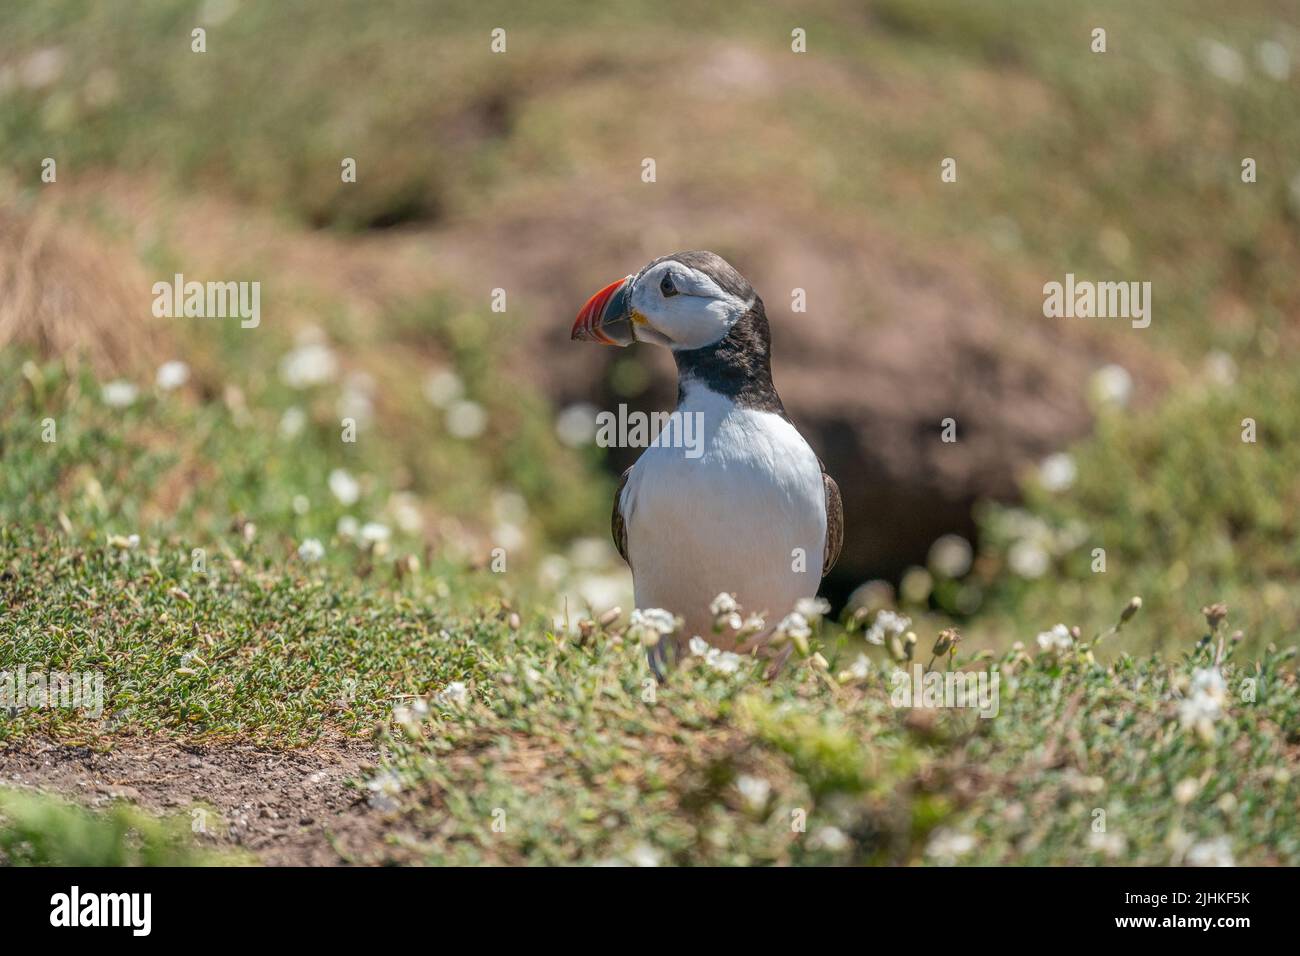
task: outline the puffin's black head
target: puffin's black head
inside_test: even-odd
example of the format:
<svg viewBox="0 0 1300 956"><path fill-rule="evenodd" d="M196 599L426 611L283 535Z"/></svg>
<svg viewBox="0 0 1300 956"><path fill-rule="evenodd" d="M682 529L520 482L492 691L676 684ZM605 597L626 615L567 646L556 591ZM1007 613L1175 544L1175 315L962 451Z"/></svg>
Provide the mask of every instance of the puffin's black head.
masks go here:
<svg viewBox="0 0 1300 956"><path fill-rule="evenodd" d="M591 297L577 317L571 338L624 346L640 341L666 346L678 352L703 348L721 341L745 315L762 304L747 280L721 257L709 251L686 251L655 259L635 275L616 281Z"/></svg>

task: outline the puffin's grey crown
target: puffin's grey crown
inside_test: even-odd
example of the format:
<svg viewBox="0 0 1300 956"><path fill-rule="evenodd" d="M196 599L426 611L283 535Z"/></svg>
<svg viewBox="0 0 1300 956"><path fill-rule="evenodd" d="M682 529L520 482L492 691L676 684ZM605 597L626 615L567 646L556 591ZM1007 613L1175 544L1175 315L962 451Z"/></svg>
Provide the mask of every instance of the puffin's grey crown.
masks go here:
<svg viewBox="0 0 1300 956"><path fill-rule="evenodd" d="M721 289L739 299L748 302L755 298L755 293L748 280L724 259L715 253L705 250L690 250L662 256L652 261L640 270L636 278L640 277L660 263L671 260L703 273L716 282Z"/></svg>

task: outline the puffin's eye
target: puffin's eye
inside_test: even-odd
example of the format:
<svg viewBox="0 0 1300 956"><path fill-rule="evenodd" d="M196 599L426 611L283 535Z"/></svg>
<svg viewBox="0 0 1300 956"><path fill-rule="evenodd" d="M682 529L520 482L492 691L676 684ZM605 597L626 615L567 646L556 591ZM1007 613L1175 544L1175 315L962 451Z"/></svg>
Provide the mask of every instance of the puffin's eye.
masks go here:
<svg viewBox="0 0 1300 956"><path fill-rule="evenodd" d="M670 273L665 273L660 285L661 294L666 298L679 294L674 286L672 280Z"/></svg>

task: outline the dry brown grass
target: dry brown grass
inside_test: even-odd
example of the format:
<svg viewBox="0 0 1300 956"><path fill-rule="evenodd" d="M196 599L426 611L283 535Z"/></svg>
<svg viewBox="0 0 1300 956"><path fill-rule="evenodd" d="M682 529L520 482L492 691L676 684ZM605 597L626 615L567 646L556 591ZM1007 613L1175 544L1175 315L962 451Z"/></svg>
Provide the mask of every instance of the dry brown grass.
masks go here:
<svg viewBox="0 0 1300 956"><path fill-rule="evenodd" d="M151 284L134 256L57 218L51 211L25 212L12 207L0 207L0 348L18 345L34 348L42 357L89 361L103 375L150 371L163 359L169 337L163 323L151 315Z"/></svg>

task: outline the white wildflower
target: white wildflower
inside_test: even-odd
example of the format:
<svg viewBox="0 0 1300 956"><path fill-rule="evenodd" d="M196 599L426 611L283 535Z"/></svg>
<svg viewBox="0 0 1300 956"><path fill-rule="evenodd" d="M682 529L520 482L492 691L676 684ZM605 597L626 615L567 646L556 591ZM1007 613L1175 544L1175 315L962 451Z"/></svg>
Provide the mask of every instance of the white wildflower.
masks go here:
<svg viewBox="0 0 1300 956"><path fill-rule="evenodd" d="M1202 693L1221 701L1226 698L1227 690L1226 682L1218 668L1198 668L1193 671L1192 686L1193 693Z"/></svg>
<svg viewBox="0 0 1300 956"><path fill-rule="evenodd" d="M595 439L597 432L597 409L590 404L578 403L565 408L556 416L555 427L557 436L563 444L575 448L590 445Z"/></svg>
<svg viewBox="0 0 1300 956"><path fill-rule="evenodd" d="M662 855L659 851L645 843L640 843L627 854L628 861L633 865L639 867L656 867L660 865Z"/></svg>
<svg viewBox="0 0 1300 956"><path fill-rule="evenodd" d="M494 490L491 501L491 510L494 521L521 524L526 522L529 516L529 510L527 499L516 490L508 489Z"/></svg>
<svg viewBox="0 0 1300 956"><path fill-rule="evenodd" d="M1050 455L1042 461L1039 467L1039 479L1044 488L1053 492L1064 491L1073 485L1077 476L1077 467L1072 457L1067 453L1062 452Z"/></svg>
<svg viewBox="0 0 1300 956"><path fill-rule="evenodd" d="M722 615L715 620L715 626L719 631L728 630L739 631L743 626L743 619L739 613L730 613L732 614Z"/></svg>
<svg viewBox="0 0 1300 956"><path fill-rule="evenodd" d="M971 852L975 847L975 840L972 835L947 828L938 828L929 838L924 854L941 863L952 863Z"/></svg>
<svg viewBox="0 0 1300 956"><path fill-rule="evenodd" d="M882 609L877 614L872 624L865 634L866 641L874 645L884 645L887 639L901 637L913 623L910 618L888 609Z"/></svg>
<svg viewBox="0 0 1300 956"><path fill-rule="evenodd" d="M462 682L457 681L449 684L434 697L439 704L462 707L469 702L469 696L467 686Z"/></svg>
<svg viewBox="0 0 1300 956"><path fill-rule="evenodd" d="M746 805L753 811L761 811L766 807L771 793L771 786L769 782L761 777L745 774L737 776L736 787Z"/></svg>
<svg viewBox="0 0 1300 956"><path fill-rule="evenodd" d="M338 365L335 355L325 344L318 342L309 342L298 347L283 356L279 365L279 373L282 380L293 389L303 389L331 381L336 376Z"/></svg>
<svg viewBox="0 0 1300 956"><path fill-rule="evenodd" d="M1068 628L1063 623L1058 623L1050 631L1040 632L1035 639L1042 650L1054 653L1062 653L1070 650L1074 642L1073 638Z"/></svg>
<svg viewBox="0 0 1300 956"><path fill-rule="evenodd" d="M1025 540L1019 540L1013 545L1008 554L1008 561L1011 568L1018 576L1028 579L1035 579L1041 577L1048 569L1049 557L1045 550L1036 542Z"/></svg>
<svg viewBox="0 0 1300 956"><path fill-rule="evenodd" d="M828 601L820 597L798 599L795 605L795 612L801 615L809 622L820 618L831 611L830 605Z"/></svg>
<svg viewBox="0 0 1300 956"><path fill-rule="evenodd" d="M1256 48L1256 57L1262 71L1272 79L1279 82L1284 82L1289 78L1291 69L1291 58L1286 46L1275 40L1260 41Z"/></svg>
<svg viewBox="0 0 1300 956"><path fill-rule="evenodd" d="M789 613L777 626L776 633L779 637L794 639L807 639L811 634L811 628L805 616L797 611Z"/></svg>
<svg viewBox="0 0 1300 956"><path fill-rule="evenodd" d="M188 381L190 372L188 365L182 361L174 360L166 362L158 368L156 375L156 386L163 391L170 391L182 386Z"/></svg>
<svg viewBox="0 0 1300 956"><path fill-rule="evenodd" d="M494 526L492 533L492 540L494 547L502 548L508 553L523 549L527 542L527 533L521 525L510 522L501 522Z"/></svg>
<svg viewBox="0 0 1300 956"><path fill-rule="evenodd" d="M445 408L452 402L461 397L463 393L463 382L455 372L447 369L432 372L426 379L423 391L427 400L436 407Z"/></svg>
<svg viewBox="0 0 1300 956"><path fill-rule="evenodd" d="M367 789L369 793L368 802L372 808L384 811L388 811L396 809L398 805L396 798L402 791L402 780L393 770L385 769L367 782Z"/></svg>
<svg viewBox="0 0 1300 956"><path fill-rule="evenodd" d="M138 396L138 388L130 382L120 379L105 384L102 388L101 393L103 402L111 408L123 408L128 407L134 403Z"/></svg>
<svg viewBox="0 0 1300 956"><path fill-rule="evenodd" d="M370 521L364 524L360 529L359 535L361 542L369 544L378 544L388 541L391 536L391 531L389 527L379 522Z"/></svg>
<svg viewBox="0 0 1300 956"><path fill-rule="evenodd" d="M658 608L650 608L648 609L634 609L630 618L630 626L642 628L653 631L663 636L667 636L673 633L679 625L679 621L671 612Z"/></svg>
<svg viewBox="0 0 1300 956"><path fill-rule="evenodd" d="M1188 696L1179 705L1180 722L1185 729L1194 729L1202 736L1208 738L1213 735L1213 725L1222 715L1227 696L1227 686L1218 668L1197 668L1194 672Z"/></svg>
<svg viewBox="0 0 1300 956"><path fill-rule="evenodd" d="M955 534L945 534L935 540L928 552L927 563L936 574L946 578L960 578L971 569L973 558L972 545L964 538Z"/></svg>
<svg viewBox="0 0 1300 956"><path fill-rule="evenodd" d="M1104 832L1090 832L1088 843L1090 849L1099 852L1111 859L1117 859L1123 855L1127 847L1127 842L1121 834Z"/></svg>
<svg viewBox="0 0 1300 956"><path fill-rule="evenodd" d="M726 674L732 674L737 672L744 661L742 656L730 651L724 651L712 646L700 636L696 635L690 638L687 645L691 656L703 658L704 663L709 669Z"/></svg>
<svg viewBox="0 0 1300 956"><path fill-rule="evenodd" d="M729 651L723 651L712 647L705 657L705 662L707 666L716 671L726 674L736 673L744 659L739 655Z"/></svg>
<svg viewBox="0 0 1300 956"><path fill-rule="evenodd" d="M575 539L569 547L569 559L575 567L586 569L596 569L607 566L611 557L611 548L607 537L586 537Z"/></svg>
<svg viewBox="0 0 1300 956"><path fill-rule="evenodd" d="M348 539L354 538L359 534L360 526L358 519L350 515L343 515L338 520L336 527L336 532L340 537Z"/></svg>
<svg viewBox="0 0 1300 956"><path fill-rule="evenodd" d="M423 530L424 520L417 497L408 492L398 492L390 498L388 509L392 515L399 529L408 534L418 534Z"/></svg>
<svg viewBox="0 0 1300 956"><path fill-rule="evenodd" d="M324 555L324 548L321 542L315 538L308 538L301 543L297 551L299 559L307 563L313 563L322 559Z"/></svg>
<svg viewBox="0 0 1300 956"><path fill-rule="evenodd" d="M302 432L307 423L307 415L302 409L296 406L291 406L284 411L279 422L279 434L286 439L292 439Z"/></svg>
<svg viewBox="0 0 1300 956"><path fill-rule="evenodd" d="M1235 84L1241 83L1245 75L1245 67L1243 58L1235 49L1217 40L1206 38L1201 40L1201 53L1206 69L1223 81Z"/></svg>
<svg viewBox="0 0 1300 956"><path fill-rule="evenodd" d="M564 556L557 554L547 554L538 562L537 573L537 578L540 585L547 590L555 590L568 575L569 571L569 562Z"/></svg>
<svg viewBox="0 0 1300 956"><path fill-rule="evenodd" d="M46 47L35 51L18 63L18 79L26 88L36 90L50 86L61 78L68 58L61 47Z"/></svg>
<svg viewBox="0 0 1300 956"><path fill-rule="evenodd" d="M733 594L724 592L718 594L713 600L709 608L710 612L714 617L718 617L738 612L740 608Z"/></svg>
<svg viewBox="0 0 1300 956"><path fill-rule="evenodd" d="M331 471L328 477L328 484L331 492L340 503L346 507L353 505L359 500L361 491L359 482L345 469L338 468Z"/></svg>
<svg viewBox="0 0 1300 956"><path fill-rule="evenodd" d="M832 826L822 826L810 836L810 845L833 852L841 852L849 846L849 839L839 828Z"/></svg>
<svg viewBox="0 0 1300 956"><path fill-rule="evenodd" d="M1175 802L1182 806L1189 804L1197 795L1201 789L1200 781L1195 778L1189 777L1178 782L1173 789L1173 795Z"/></svg>
<svg viewBox="0 0 1300 956"><path fill-rule="evenodd" d="M1121 365L1110 363L1097 370L1091 378L1091 392L1097 404L1125 407L1130 400L1133 388L1132 375Z"/></svg>
<svg viewBox="0 0 1300 956"><path fill-rule="evenodd" d="M1230 354L1222 350L1215 349L1207 353L1204 362L1204 373L1206 378L1215 385L1224 386L1231 386L1237 380L1237 367L1235 361Z"/></svg>
<svg viewBox="0 0 1300 956"><path fill-rule="evenodd" d="M681 626L682 621L666 610L655 608L648 609L634 609L629 618L629 636L648 646L656 646L662 638L672 635Z"/></svg>
<svg viewBox="0 0 1300 956"><path fill-rule="evenodd" d="M1188 849L1185 860L1188 865L1206 867L1235 867L1231 841L1226 835L1214 839L1199 842Z"/></svg>
<svg viewBox="0 0 1300 956"><path fill-rule="evenodd" d="M588 573L580 576L575 585L579 596L590 608L605 610L629 602L628 583L626 575L617 573L595 574Z"/></svg>
<svg viewBox="0 0 1300 956"><path fill-rule="evenodd" d="M474 401L461 399L452 403L446 410L445 422L448 432L457 438L468 439L477 437L483 433L487 424L487 414L481 405Z"/></svg>
<svg viewBox="0 0 1300 956"><path fill-rule="evenodd" d="M853 679L858 680L866 679L870 675L871 667L871 663L865 654L859 653L857 657L849 667L848 672Z"/></svg>

